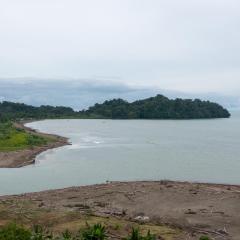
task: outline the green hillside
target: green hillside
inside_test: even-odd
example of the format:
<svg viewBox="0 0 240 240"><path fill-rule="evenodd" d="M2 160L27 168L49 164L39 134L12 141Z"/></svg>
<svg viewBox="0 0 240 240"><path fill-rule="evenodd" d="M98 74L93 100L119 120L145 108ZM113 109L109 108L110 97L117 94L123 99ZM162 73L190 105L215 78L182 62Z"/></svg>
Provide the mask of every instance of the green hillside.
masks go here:
<svg viewBox="0 0 240 240"><path fill-rule="evenodd" d="M206 101L202 101L198 99L193 100L189 99L177 99L173 100L158 94L157 96L141 100L135 101L131 103L121 99L115 99L107 101L101 104L96 104L86 110L80 111L75 111L69 107L64 107L42 106L38 107L30 106L25 104L8 102L5 101L0 104L0 120L3 121L10 120L29 119L74 118L96 118L119 119L193 119L226 118L230 117L230 113L219 104Z"/></svg>
<svg viewBox="0 0 240 240"><path fill-rule="evenodd" d="M92 118L99 118L122 119L193 119L226 118L230 117L230 113L228 111L218 104L207 101L202 101L198 99L193 100L189 99L178 99L172 100L160 95L146 99L137 101L130 103L121 99L115 99L110 101L106 101L102 104L96 104L92 107L87 110L82 112L82 115Z"/></svg>

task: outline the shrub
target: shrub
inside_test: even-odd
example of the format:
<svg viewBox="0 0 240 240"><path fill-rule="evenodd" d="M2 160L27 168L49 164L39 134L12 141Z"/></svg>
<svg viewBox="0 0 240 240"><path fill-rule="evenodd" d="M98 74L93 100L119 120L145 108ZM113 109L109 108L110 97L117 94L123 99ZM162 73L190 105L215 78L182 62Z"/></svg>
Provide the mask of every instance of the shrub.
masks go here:
<svg viewBox="0 0 240 240"><path fill-rule="evenodd" d="M31 240L31 232L28 230L20 226L17 226L17 225L13 223L6 226L1 229L0 230L0 240Z"/></svg>
<svg viewBox="0 0 240 240"><path fill-rule="evenodd" d="M74 239L71 232L68 230L66 230L66 231L62 233L62 237L59 239L64 240L73 240Z"/></svg>
<svg viewBox="0 0 240 240"><path fill-rule="evenodd" d="M81 235L81 239L84 240L104 240L106 238L106 234L105 227L100 224L96 224L92 226L89 226L87 223L87 228L83 230L82 229Z"/></svg>
<svg viewBox="0 0 240 240"><path fill-rule="evenodd" d="M92 226L87 224L87 227L79 231L77 235L73 235L70 231L67 230L60 235L62 236L55 236L47 231L41 226L38 225L33 227L32 231L29 230L21 226L19 226L14 223L12 223L0 229L0 240L105 240L107 239L105 227L100 224L96 224ZM156 240L156 236L151 234L150 231L144 236L140 234L139 229L133 227L131 234L124 240ZM199 240L211 240L208 238L203 238L203 237Z"/></svg>

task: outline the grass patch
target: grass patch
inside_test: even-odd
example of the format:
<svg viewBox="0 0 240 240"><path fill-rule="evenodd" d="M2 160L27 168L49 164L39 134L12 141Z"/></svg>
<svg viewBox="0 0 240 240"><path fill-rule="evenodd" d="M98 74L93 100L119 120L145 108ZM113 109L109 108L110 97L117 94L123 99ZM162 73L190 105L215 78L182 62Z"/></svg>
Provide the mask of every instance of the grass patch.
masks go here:
<svg viewBox="0 0 240 240"><path fill-rule="evenodd" d="M28 132L22 129L14 127L12 123L10 122L6 122L8 123L0 123L0 151L13 151L20 150L33 147L36 146L41 146L46 144L50 141L52 141L52 139L39 136Z"/></svg>
<svg viewBox="0 0 240 240"><path fill-rule="evenodd" d="M120 239L126 238L132 231L132 229L138 229L140 234L146 236L149 231L154 235L163 237L166 240L171 240L175 239L181 235L181 231L179 229L168 227L170 226L163 225L145 224L141 224L122 219L111 217L89 216L81 216L73 216L73 218L61 218L63 222L60 222L51 227L55 233L60 233L67 229L73 233L78 231L78 229L84 229L86 226L86 224L92 226L96 224L100 224L106 228L107 232L114 236L116 236Z"/></svg>
<svg viewBox="0 0 240 240"><path fill-rule="evenodd" d="M142 224L125 219L121 219L113 217L105 217L90 215L86 215L78 212L68 211L54 210L48 207L39 207L40 201L18 200L6 200L0 203L0 228L8 225L9 223L14 222L27 228L30 229L35 225L39 225L52 232L55 236L59 236L67 230L71 232L73 236L78 233L79 229L89 229L88 226L92 226L100 224L104 227L108 236L113 236L119 239L127 238L132 233L132 229L138 229L139 234L143 236L147 236L149 231L154 235L158 237L159 236L166 240L182 239L182 230L168 226L148 223L146 224Z"/></svg>
<svg viewBox="0 0 240 240"><path fill-rule="evenodd" d="M65 230L57 233L52 232L51 230L41 225L35 225L31 227L27 227L22 225L18 225L15 223L10 223L0 228L0 240L45 240L49 239L56 240L108 240L114 238L114 239L133 240L147 240L166 239L159 235L152 234L150 228L146 234L142 233L139 228L132 227L131 231L119 232L111 232L111 229L107 226L101 223L91 224L85 223L85 226L81 228L74 232L66 228Z"/></svg>

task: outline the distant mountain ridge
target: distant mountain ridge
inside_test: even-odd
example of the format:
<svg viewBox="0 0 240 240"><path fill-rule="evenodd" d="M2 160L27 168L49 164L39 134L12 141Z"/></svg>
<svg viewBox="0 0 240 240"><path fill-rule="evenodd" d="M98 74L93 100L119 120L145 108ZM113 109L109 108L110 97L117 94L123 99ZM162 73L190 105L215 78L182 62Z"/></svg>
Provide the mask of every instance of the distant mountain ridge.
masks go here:
<svg viewBox="0 0 240 240"><path fill-rule="evenodd" d="M0 118L2 121L6 120L27 119L64 118L91 118L122 119L193 119L226 118L230 117L230 113L219 104L208 101L202 101L198 99L193 100L189 99L182 99L178 98L174 100L168 98L162 95L157 95L157 96L135 101L130 103L122 99L118 99L108 100L101 104L96 104L86 110L76 111L69 107L62 107L44 106L36 107L20 103L7 102L5 101L0 104Z"/></svg>

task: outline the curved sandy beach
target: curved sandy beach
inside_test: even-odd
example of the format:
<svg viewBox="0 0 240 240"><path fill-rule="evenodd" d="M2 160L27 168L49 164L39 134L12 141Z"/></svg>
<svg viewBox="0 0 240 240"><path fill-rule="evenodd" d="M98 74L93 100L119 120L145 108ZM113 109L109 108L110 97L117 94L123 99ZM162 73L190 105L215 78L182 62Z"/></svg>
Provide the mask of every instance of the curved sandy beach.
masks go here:
<svg viewBox="0 0 240 240"><path fill-rule="evenodd" d="M63 146L69 144L68 139L64 137L56 135L49 134L43 133L38 132L33 129L29 128L23 125L27 122L23 122L21 123L14 123L14 124L17 128L21 128L30 133L33 134L44 137L52 138L55 141L51 142L50 141L47 145L41 146L37 146L30 148L22 150L6 152L0 152L0 168L17 168L32 164L35 162L35 159L37 155L49 149L51 149Z"/></svg>

